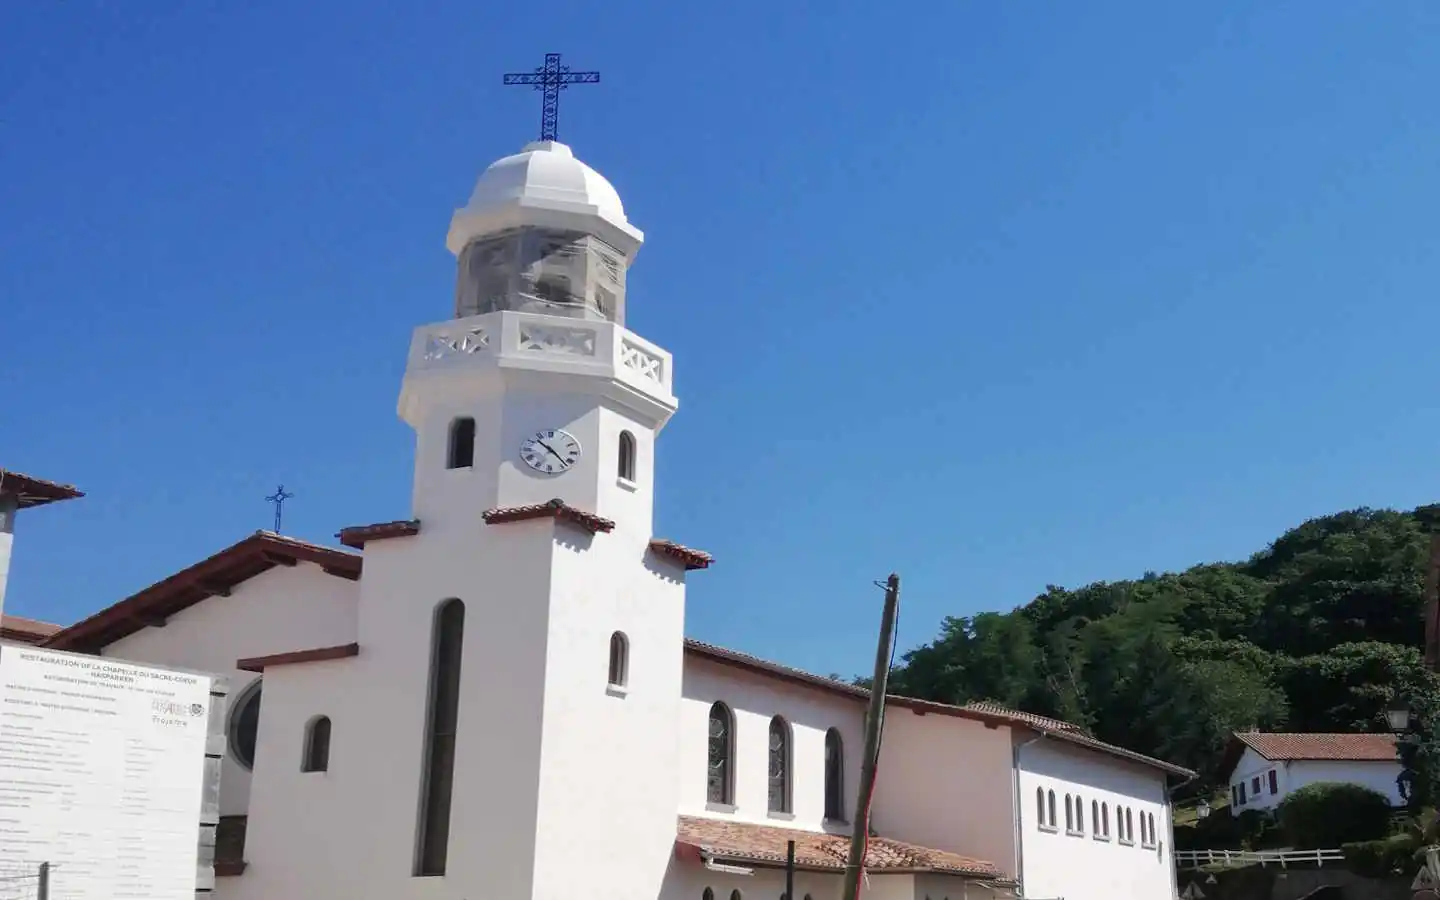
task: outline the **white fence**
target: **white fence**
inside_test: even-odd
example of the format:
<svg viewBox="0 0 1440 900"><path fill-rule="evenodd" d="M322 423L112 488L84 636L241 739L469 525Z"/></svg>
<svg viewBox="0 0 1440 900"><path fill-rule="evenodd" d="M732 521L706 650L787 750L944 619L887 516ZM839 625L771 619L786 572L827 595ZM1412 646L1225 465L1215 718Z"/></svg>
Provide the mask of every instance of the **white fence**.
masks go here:
<svg viewBox="0 0 1440 900"><path fill-rule="evenodd" d="M1174 856L1177 866L1184 868L1197 868L1205 866L1215 866L1226 868L1253 865L1277 865L1284 868L1292 864L1322 866L1326 863L1343 862L1345 857L1340 849L1323 849L1319 850L1284 850L1262 851L1224 850L1202 850L1174 851Z"/></svg>

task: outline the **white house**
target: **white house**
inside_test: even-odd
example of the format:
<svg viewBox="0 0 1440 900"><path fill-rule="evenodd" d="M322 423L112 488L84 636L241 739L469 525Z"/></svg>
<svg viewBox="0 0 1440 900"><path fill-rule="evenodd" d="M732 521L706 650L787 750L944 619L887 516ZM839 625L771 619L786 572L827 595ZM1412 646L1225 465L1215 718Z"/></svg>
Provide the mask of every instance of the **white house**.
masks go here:
<svg viewBox="0 0 1440 900"><path fill-rule="evenodd" d="M49 647L222 673L233 685L217 867L220 900L543 898L769 900L782 895L788 841L796 844L795 894L828 900L837 894L856 809L867 691L684 637L686 582L711 556L653 533L656 439L677 406L672 355L625 328L625 275L643 241L610 184L558 142L537 142L491 165L451 224L448 245L460 261L453 318L418 327L411 340L398 411L417 433L412 511L404 519L341 529L339 550L262 531L47 638ZM1169 789L1192 772L1094 739L1068 724L984 705L962 707L889 698L866 859L865 895L880 900L954 900L1022 896L1036 900L1166 900L1175 896Z"/></svg>
<svg viewBox="0 0 1440 900"><path fill-rule="evenodd" d="M1396 738L1390 734L1302 733L1268 733L1248 732L1234 734L1227 746L1220 768L1230 787L1230 810L1236 816L1249 809L1273 810L1292 792L1306 785L1321 782L1353 783L1374 789L1387 797L1392 806L1404 806L1397 780L1403 770L1397 758Z"/></svg>

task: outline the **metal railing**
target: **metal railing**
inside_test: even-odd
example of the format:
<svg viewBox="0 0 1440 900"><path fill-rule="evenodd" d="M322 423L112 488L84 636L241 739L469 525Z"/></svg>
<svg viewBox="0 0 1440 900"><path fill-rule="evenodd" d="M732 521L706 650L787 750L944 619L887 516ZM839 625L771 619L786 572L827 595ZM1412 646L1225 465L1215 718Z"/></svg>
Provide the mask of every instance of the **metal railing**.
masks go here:
<svg viewBox="0 0 1440 900"><path fill-rule="evenodd" d="M1322 866L1326 863L1343 862L1345 858L1341 849L1318 849L1314 850L1273 850L1257 851L1235 850L1198 850L1174 851L1174 856L1177 866L1198 868L1204 866L1217 866L1225 868L1255 865L1265 866L1277 865L1283 868L1296 864Z"/></svg>

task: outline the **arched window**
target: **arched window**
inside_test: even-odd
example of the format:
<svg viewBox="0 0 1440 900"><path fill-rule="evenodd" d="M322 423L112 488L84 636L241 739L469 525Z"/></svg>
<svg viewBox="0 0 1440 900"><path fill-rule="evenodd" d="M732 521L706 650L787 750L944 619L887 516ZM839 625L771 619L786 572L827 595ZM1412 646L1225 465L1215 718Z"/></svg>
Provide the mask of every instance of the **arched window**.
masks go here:
<svg viewBox="0 0 1440 900"><path fill-rule="evenodd" d="M1125 824L1126 840L1133 843L1134 839L1133 824L1133 813L1132 809L1127 807L1125 810Z"/></svg>
<svg viewBox="0 0 1440 900"><path fill-rule="evenodd" d="M724 702L715 702L710 709L708 726L709 731L707 786L707 799L710 804L733 805L734 716Z"/></svg>
<svg viewBox="0 0 1440 900"><path fill-rule="evenodd" d="M1065 805L1065 810L1066 832L1074 832L1074 827L1073 804L1071 795L1066 794L1064 799Z"/></svg>
<svg viewBox="0 0 1440 900"><path fill-rule="evenodd" d="M1044 789L1037 787L1036 792L1037 816L1038 823L1041 828L1046 827L1048 823L1047 821L1045 805L1045 796Z"/></svg>
<svg viewBox="0 0 1440 900"><path fill-rule="evenodd" d="M1094 836L1098 838L1102 836L1101 823L1101 819L1098 801L1092 800L1091 819L1091 823Z"/></svg>
<svg viewBox="0 0 1440 900"><path fill-rule="evenodd" d="M824 818L831 821L840 822L845 821L844 782L844 761L843 742L839 731L833 727L826 732L825 741L824 778L825 801Z"/></svg>
<svg viewBox="0 0 1440 900"><path fill-rule="evenodd" d="M634 436L628 431L621 431L618 443L618 474L620 478L633 482L636 474L636 444Z"/></svg>
<svg viewBox="0 0 1440 900"><path fill-rule="evenodd" d="M1052 828L1056 827L1057 820L1056 805L1056 796L1054 790L1047 791L1047 801L1049 824Z"/></svg>
<svg viewBox="0 0 1440 900"><path fill-rule="evenodd" d="M768 809L772 812L788 813L790 809L790 774L791 730L789 724L781 717L777 716L771 719L769 730L768 761Z"/></svg>
<svg viewBox="0 0 1440 900"><path fill-rule="evenodd" d="M321 715L311 719L305 729L301 772L327 772L331 738L331 720L326 716Z"/></svg>
<svg viewBox="0 0 1440 900"><path fill-rule="evenodd" d="M612 634L610 641L609 652L608 685L622 687L628 683L628 640L623 632L617 631Z"/></svg>
<svg viewBox="0 0 1440 900"><path fill-rule="evenodd" d="M247 771L252 770L254 765L262 689L262 679L257 678L241 691L231 709L228 733L229 748L234 759Z"/></svg>
<svg viewBox="0 0 1440 900"><path fill-rule="evenodd" d="M1156 827L1153 814L1147 814L1150 843L1153 847L1158 844L1158 840L1156 832Z"/></svg>
<svg viewBox="0 0 1440 900"><path fill-rule="evenodd" d="M743 900L741 891L737 889L731 891L730 900Z"/></svg>
<svg viewBox="0 0 1440 900"><path fill-rule="evenodd" d="M425 740L425 754L418 828L415 874L419 876L445 875L455 757L465 609L462 600L451 599L439 604L434 619L431 653Z"/></svg>
<svg viewBox="0 0 1440 900"><path fill-rule="evenodd" d="M715 900L714 892L711 888L707 887L702 891L702 900Z"/></svg>
<svg viewBox="0 0 1440 900"><path fill-rule="evenodd" d="M449 430L447 468L451 469L472 467L474 460L474 448L476 431L475 420L469 417L460 417L452 421Z"/></svg>
<svg viewBox="0 0 1440 900"><path fill-rule="evenodd" d="M1075 810L1076 830L1077 834L1083 834L1085 829L1084 820L1083 801L1078 795L1075 799Z"/></svg>
<svg viewBox="0 0 1440 900"><path fill-rule="evenodd" d="M1103 804L1101 808L1103 828L1103 832L1108 839L1111 833L1110 824L1109 809L1108 802Z"/></svg>

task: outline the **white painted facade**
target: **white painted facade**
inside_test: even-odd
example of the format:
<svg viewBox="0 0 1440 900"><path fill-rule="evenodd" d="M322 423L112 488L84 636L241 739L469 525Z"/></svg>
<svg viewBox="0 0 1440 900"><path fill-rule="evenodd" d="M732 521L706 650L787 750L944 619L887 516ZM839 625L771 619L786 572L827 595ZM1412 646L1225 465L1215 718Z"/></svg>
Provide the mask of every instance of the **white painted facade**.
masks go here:
<svg viewBox="0 0 1440 900"><path fill-rule="evenodd" d="M684 639L685 565L651 549L655 438L676 408L671 355L623 327L623 291L617 305L537 313L537 298L460 297L457 310L489 310L418 328L412 338L398 412L417 432L412 512L419 533L367 543L358 582L308 563L272 569L105 646L105 655L225 674L238 698L256 675L236 668L236 660L357 643L355 656L266 668L253 771L228 758L223 775L221 815L248 816L244 872L217 880L217 900L564 898L580 893L596 900L772 900L783 892L784 873L766 864L719 871L677 853L677 816L848 836L861 767L865 700L856 691L688 650ZM917 870L870 875L864 895L875 900L978 900L1017 896L1082 900L1168 900L1174 896L1165 770L1042 737L1020 724L892 704L888 713L871 826L885 838L992 862L999 874L986 880ZM531 227L599 236L628 266L641 242L608 182L554 145L533 145L497 164L453 221L449 245L459 256L477 241ZM444 875L417 874L435 692L437 611L451 599L464 605ZM1160 834L1153 845L1050 832L1036 817L1037 788L1154 816ZM718 805L708 796L709 713L717 701L733 713L733 802ZM526 465L517 449L531 434L564 431L584 450L564 471L545 475ZM549 516L487 525L485 511L542 504L554 498L614 523L595 532ZM769 733L778 715L790 734L787 811L769 809ZM834 728L843 744L843 817L826 819L826 734ZM320 715L331 723L328 760L322 771L301 771L307 732ZM840 881L832 872L800 871L794 897L833 898ZM457 466L451 430L466 417L475 421L473 451ZM611 640L619 631L628 650L620 685L608 676ZM633 467L621 471L622 432L633 441ZM462 292L484 282L463 274Z"/></svg>
<svg viewBox="0 0 1440 900"><path fill-rule="evenodd" d="M1232 815L1237 816L1247 810L1274 811L1289 794L1309 784L1325 782L1353 783L1367 787L1384 795L1395 808L1406 805L1399 792L1397 779L1403 769L1398 761L1352 760L1269 760L1251 748L1246 748L1229 779Z"/></svg>

